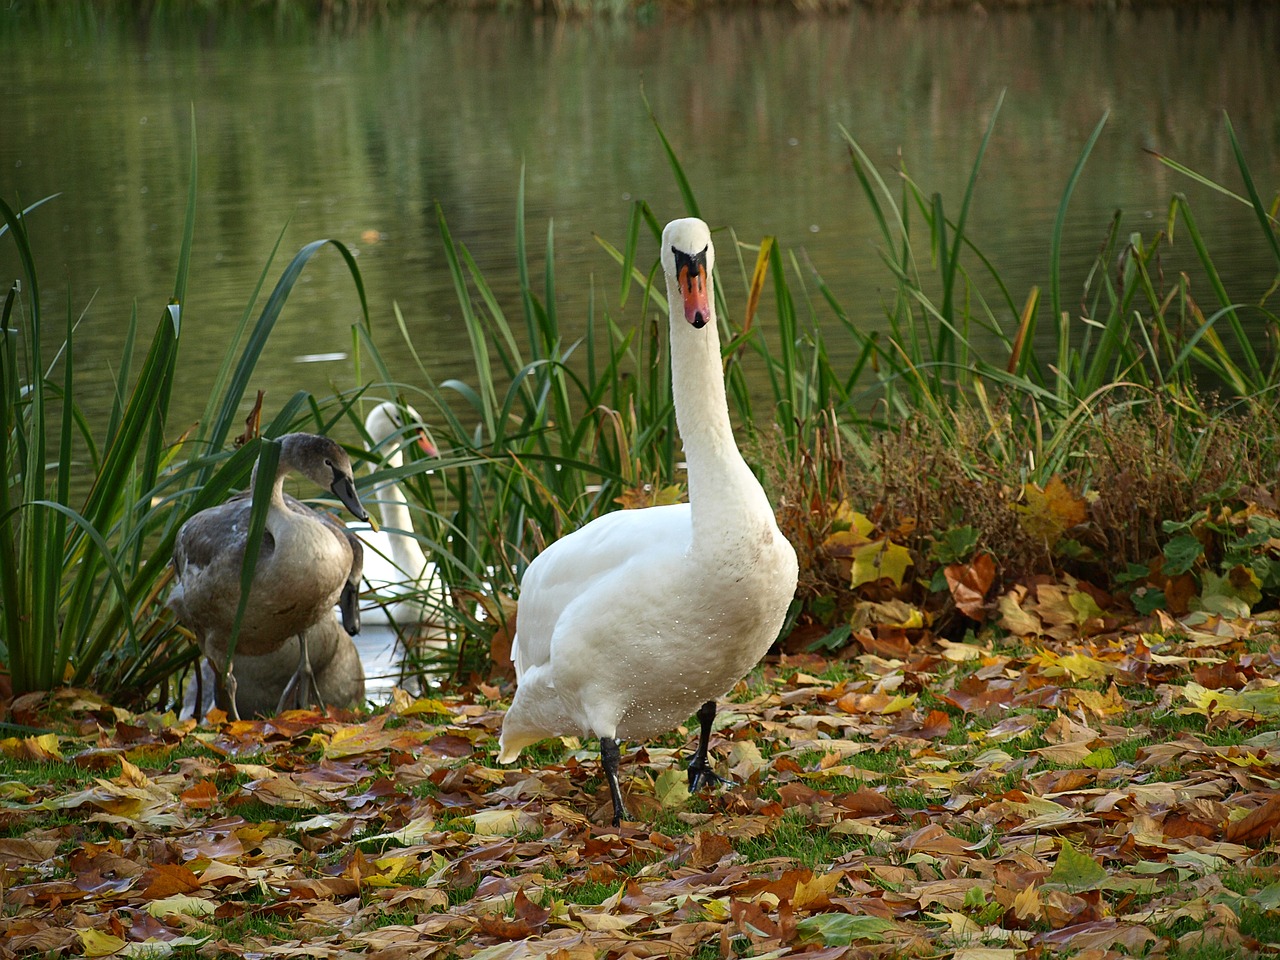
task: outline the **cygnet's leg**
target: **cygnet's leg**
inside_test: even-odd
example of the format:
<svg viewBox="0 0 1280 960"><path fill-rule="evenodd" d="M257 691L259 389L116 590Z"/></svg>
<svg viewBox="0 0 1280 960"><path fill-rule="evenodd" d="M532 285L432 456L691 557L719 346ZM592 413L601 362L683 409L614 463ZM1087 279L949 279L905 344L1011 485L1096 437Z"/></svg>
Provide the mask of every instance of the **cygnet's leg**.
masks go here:
<svg viewBox="0 0 1280 960"><path fill-rule="evenodd" d="M223 694L229 715L234 722L241 719L238 709L236 696L237 690L237 681L234 671L234 663L229 661L231 669L227 670L224 665L219 667L216 660L212 660L215 668L215 703L218 702L218 691Z"/></svg>
<svg viewBox="0 0 1280 960"><path fill-rule="evenodd" d="M620 757L620 750L618 742L612 737L601 737L601 754L602 764L608 781L614 809L612 821L613 826L619 826L623 818L630 819L623 804L618 775L618 768Z"/></svg>
<svg viewBox="0 0 1280 960"><path fill-rule="evenodd" d="M703 787L716 783L730 783L715 773L708 761L708 752L712 726L717 709L715 701L707 701L697 712L696 716L700 723L700 731L698 747L688 766L688 780L690 792L696 792Z"/></svg>
<svg viewBox="0 0 1280 960"><path fill-rule="evenodd" d="M296 694L296 704L299 709L305 709L314 704L322 712L326 710L318 686L314 670L310 659L307 638L307 632L303 631L298 637L300 649L298 666L281 695L277 708L278 713L283 712L287 707L290 697Z"/></svg>

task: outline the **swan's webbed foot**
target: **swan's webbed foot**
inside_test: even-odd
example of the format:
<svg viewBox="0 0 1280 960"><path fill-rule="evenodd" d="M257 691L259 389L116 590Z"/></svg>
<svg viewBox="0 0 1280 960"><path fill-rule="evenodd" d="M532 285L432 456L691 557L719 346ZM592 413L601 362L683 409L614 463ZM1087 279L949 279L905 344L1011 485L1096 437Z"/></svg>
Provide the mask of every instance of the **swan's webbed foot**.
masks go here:
<svg viewBox="0 0 1280 960"><path fill-rule="evenodd" d="M711 730L716 712L716 701L706 701L696 714L700 724L699 745L687 768L690 793L695 793L704 788L716 784L731 784L735 782L724 778L715 773L708 761L708 753Z"/></svg>
<svg viewBox="0 0 1280 960"><path fill-rule="evenodd" d="M618 827L623 819L630 819L623 802L619 783L618 768L620 757L620 750L618 742L614 739L609 737L601 737L601 754L602 764L608 781L613 804L613 812L612 825Z"/></svg>
<svg viewBox="0 0 1280 960"><path fill-rule="evenodd" d="M695 793L710 786L722 784L731 785L738 783L734 779L722 777L716 773L705 759L701 760L695 756L690 762L687 769L690 794Z"/></svg>

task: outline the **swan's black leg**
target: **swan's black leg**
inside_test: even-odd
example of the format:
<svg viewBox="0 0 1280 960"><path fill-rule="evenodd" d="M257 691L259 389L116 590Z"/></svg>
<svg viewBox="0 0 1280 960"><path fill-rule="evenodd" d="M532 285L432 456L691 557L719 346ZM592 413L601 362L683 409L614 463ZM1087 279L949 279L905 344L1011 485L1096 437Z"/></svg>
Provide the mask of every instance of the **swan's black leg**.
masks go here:
<svg viewBox="0 0 1280 960"><path fill-rule="evenodd" d="M708 701L699 708L696 715L700 723L700 730L698 747L688 766L688 779L690 792L696 792L709 784L729 782L715 773L708 762L708 750L713 721L717 710L715 701Z"/></svg>
<svg viewBox="0 0 1280 960"><path fill-rule="evenodd" d="M622 819L629 818L622 799L618 774L618 768L620 757L620 750L618 742L613 738L601 737L601 752L602 764L608 781L614 809L612 825L618 827Z"/></svg>

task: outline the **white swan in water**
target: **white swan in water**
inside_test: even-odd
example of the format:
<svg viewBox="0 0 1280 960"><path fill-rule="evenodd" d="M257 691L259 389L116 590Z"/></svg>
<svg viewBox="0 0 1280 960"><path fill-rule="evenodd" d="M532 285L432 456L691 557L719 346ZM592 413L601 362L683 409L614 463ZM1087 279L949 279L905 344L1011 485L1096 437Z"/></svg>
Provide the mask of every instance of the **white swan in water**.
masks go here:
<svg viewBox="0 0 1280 960"><path fill-rule="evenodd" d="M279 438L280 451L260 549L235 652L250 658L273 653L295 636L301 639L295 679L304 702L316 689L303 634L330 612L341 597L344 625L351 634L360 630L355 599L361 564L361 545L339 522L282 493L286 476L295 470L336 495L357 518L368 519L356 493L349 456L336 442L319 434L293 433ZM192 630L203 653L221 675L226 666L231 630L241 594L241 572L252 506L251 490L191 516L178 531L174 551L175 583L167 602L182 623ZM236 700L236 673L228 674L227 699L233 718L239 716Z"/></svg>
<svg viewBox="0 0 1280 960"><path fill-rule="evenodd" d="M781 628L797 584L797 555L778 528L770 502L736 447L728 413L711 277L715 257L709 230L700 219L682 219L665 227L661 252L669 300L672 379L676 415L688 466L689 503L609 513L552 544L529 565L521 584L513 655L518 687L501 732L499 762L513 762L524 747L554 735L593 735L601 739L602 760L612 796L614 826L626 815L618 780L619 740L645 738L671 731L696 711L701 726L698 746L687 771L692 790L717 779L706 758L716 698L729 691L765 654Z"/></svg>
<svg viewBox="0 0 1280 960"><path fill-rule="evenodd" d="M429 561L415 536L412 516L404 493L394 480L378 483L366 501L377 502L382 520L380 531L373 531L368 524L347 524L364 542L363 582L368 595L361 609L363 623L386 624L409 629L420 639L443 639L449 630L445 611L450 603L435 564ZM425 433L420 416L412 407L386 402L378 404L365 419L365 430L376 454L389 439L393 442L385 456L386 467L393 470L403 466L402 448L412 438L429 457L438 454Z"/></svg>

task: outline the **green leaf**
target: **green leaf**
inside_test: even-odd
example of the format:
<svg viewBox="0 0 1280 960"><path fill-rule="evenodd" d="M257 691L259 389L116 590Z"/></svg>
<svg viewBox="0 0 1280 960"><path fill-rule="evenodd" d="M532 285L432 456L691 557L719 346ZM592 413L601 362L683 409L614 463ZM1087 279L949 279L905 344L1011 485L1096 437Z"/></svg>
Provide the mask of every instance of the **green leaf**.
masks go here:
<svg viewBox="0 0 1280 960"><path fill-rule="evenodd" d="M797 922L797 932L803 940L837 946L847 946L859 941L884 942L886 933L897 928L892 922L879 917L838 913L824 913L803 918Z"/></svg>
<svg viewBox="0 0 1280 960"><path fill-rule="evenodd" d="M1203 548L1199 540L1191 534L1182 534L1173 538L1165 545L1164 554L1166 562L1162 571L1167 575L1174 576L1190 571L1203 553Z"/></svg>
<svg viewBox="0 0 1280 960"><path fill-rule="evenodd" d="M1090 856L1077 850L1070 842L1064 839L1057 861L1047 880L1047 884L1059 885L1072 892L1088 891L1101 888L1108 878L1107 871Z"/></svg>
<svg viewBox="0 0 1280 960"><path fill-rule="evenodd" d="M961 562L969 559L978 545L980 534L978 530L971 526L949 527L939 540L935 541L931 549L932 557L942 564L949 564Z"/></svg>
<svg viewBox="0 0 1280 960"><path fill-rule="evenodd" d="M669 768L660 773L655 784L655 795L663 810L679 810L687 806L689 798L688 779L687 775L684 771L674 768Z"/></svg>
<svg viewBox="0 0 1280 960"><path fill-rule="evenodd" d="M1113 751L1108 747L1102 747L1092 752L1084 758L1081 762L1084 766L1094 769L1108 769L1116 766L1116 757Z"/></svg>

